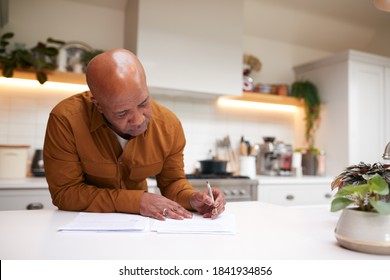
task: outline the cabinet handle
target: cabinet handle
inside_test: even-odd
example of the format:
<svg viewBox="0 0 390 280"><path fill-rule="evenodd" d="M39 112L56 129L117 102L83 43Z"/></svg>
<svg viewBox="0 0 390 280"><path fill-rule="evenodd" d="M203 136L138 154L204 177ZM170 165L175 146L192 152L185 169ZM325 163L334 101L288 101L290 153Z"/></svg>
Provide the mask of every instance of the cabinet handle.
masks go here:
<svg viewBox="0 0 390 280"><path fill-rule="evenodd" d="M43 209L44 207L42 203L36 202L35 203L31 203L27 205L26 209L29 210L36 210Z"/></svg>
<svg viewBox="0 0 390 280"><path fill-rule="evenodd" d="M287 201L288 200L293 200L294 199L294 195L290 195L292 194L286 196Z"/></svg>
<svg viewBox="0 0 390 280"><path fill-rule="evenodd" d="M325 196L326 199L329 199L333 196L329 193L326 193Z"/></svg>

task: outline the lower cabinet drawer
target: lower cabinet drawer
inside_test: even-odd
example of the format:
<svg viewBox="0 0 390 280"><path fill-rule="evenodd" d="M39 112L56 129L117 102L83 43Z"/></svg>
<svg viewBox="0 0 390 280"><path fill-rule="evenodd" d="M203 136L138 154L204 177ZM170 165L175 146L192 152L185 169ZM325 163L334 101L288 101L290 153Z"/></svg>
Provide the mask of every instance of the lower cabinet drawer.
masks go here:
<svg viewBox="0 0 390 280"><path fill-rule="evenodd" d="M52 200L49 192L47 188L42 189L4 189L0 190L0 210L29 210L57 208L52 204Z"/></svg>
<svg viewBox="0 0 390 280"><path fill-rule="evenodd" d="M281 205L287 206L310 205L326 204L330 204L333 197L333 195L329 185L305 185L301 186L293 185L277 185L263 186L259 185L259 193L258 197L259 201Z"/></svg>

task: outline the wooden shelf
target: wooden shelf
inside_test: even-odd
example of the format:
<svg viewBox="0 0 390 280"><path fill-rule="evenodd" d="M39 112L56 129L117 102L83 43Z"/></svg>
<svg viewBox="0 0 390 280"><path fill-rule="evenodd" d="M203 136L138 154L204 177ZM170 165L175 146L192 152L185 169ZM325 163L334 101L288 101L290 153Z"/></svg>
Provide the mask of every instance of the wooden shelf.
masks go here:
<svg viewBox="0 0 390 280"><path fill-rule="evenodd" d="M55 82L67 83L78 84L82 84L82 85L86 84L86 81L85 74L82 74L70 72L48 71L47 70L47 75L48 81ZM36 80L36 74L34 71L28 70L15 70L12 78L18 78L23 79Z"/></svg>
<svg viewBox="0 0 390 280"><path fill-rule="evenodd" d="M239 97L225 97L229 99L242 101L257 102L275 104L283 105L302 106L304 105L303 100L300 99L295 97L289 96L283 96L271 94L264 93L250 92L243 92L243 95Z"/></svg>

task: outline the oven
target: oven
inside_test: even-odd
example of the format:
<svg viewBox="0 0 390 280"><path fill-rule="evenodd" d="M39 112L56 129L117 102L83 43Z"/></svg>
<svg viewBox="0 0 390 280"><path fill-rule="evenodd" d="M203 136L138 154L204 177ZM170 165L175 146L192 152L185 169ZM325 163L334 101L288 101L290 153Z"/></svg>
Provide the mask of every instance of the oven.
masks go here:
<svg viewBox="0 0 390 280"><path fill-rule="evenodd" d="M212 188L217 188L221 190L225 195L226 201L230 202L245 201L257 201L258 184L258 180L252 179L248 177L244 176L220 175L216 174L186 174L187 178L192 186L198 191L206 189L206 181L210 181L209 182Z"/></svg>

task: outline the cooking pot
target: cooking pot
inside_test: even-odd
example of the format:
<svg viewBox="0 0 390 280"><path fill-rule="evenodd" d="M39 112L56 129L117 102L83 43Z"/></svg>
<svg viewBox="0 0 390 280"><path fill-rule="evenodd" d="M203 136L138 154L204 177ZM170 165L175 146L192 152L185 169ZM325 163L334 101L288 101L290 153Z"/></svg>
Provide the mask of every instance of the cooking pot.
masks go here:
<svg viewBox="0 0 390 280"><path fill-rule="evenodd" d="M202 160L200 161L201 171L202 174L222 174L226 173L227 165L227 161L220 160L216 160L212 159L214 160Z"/></svg>

